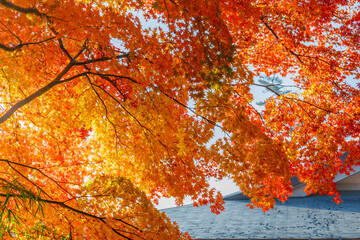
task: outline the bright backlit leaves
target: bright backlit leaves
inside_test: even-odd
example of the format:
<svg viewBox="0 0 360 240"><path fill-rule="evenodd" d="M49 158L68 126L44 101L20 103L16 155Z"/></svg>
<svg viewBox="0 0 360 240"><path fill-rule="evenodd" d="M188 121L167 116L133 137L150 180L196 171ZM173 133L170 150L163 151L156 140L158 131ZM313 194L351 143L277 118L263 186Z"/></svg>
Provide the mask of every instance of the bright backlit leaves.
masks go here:
<svg viewBox="0 0 360 240"><path fill-rule="evenodd" d="M1 232L4 237L37 238L41 235L50 239L73 238L106 239L189 239L151 204L161 197L174 197L179 205L189 195L196 206L210 204L212 211L218 214L223 208L222 196L209 186L209 178L231 177L252 200L251 207L272 208L276 198L284 202L292 191L290 179L294 175L307 184L306 192L333 195L340 201L333 179L337 172L348 173L359 158L359 92L354 83L359 76L359 10L356 1L226 1L167 1L12 1L0 0L0 53L1 125L0 160ZM270 98L262 115L251 104L250 88L254 75L261 73L278 74L291 78L300 91ZM223 133L214 140L214 128L220 128ZM339 159L343 152L350 153L344 162Z"/></svg>

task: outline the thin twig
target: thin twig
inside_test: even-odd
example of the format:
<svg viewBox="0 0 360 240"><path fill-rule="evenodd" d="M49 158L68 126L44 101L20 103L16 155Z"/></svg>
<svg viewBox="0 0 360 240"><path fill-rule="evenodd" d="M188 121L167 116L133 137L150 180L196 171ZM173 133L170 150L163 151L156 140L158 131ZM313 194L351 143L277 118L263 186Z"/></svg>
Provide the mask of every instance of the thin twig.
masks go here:
<svg viewBox="0 0 360 240"><path fill-rule="evenodd" d="M27 168L37 171L47 178L54 182L54 183L68 194L72 197L74 197L73 195L64 188L55 180L44 173L39 169L35 167L30 166L23 164L15 162L5 159L0 159L0 162L7 162L8 164L12 164Z"/></svg>

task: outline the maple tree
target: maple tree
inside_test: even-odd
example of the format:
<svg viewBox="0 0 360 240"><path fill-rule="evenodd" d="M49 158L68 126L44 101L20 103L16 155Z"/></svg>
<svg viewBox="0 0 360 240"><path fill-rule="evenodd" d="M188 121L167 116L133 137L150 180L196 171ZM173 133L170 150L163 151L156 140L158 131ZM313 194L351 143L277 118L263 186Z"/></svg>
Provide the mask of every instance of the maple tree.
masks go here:
<svg viewBox="0 0 360 240"><path fill-rule="evenodd" d="M251 197L251 207L272 208L276 198L284 202L292 191L290 179L294 175L307 184L306 193L330 194L340 201L333 179L337 173L349 173L360 157L359 136L360 93L356 85L359 74L360 47L359 42L360 18L358 2L354 0L282 0L258 1L224 0L220 1L158 0L89 1L81 0L0 0L0 104L2 113L0 119L0 165L1 237L65 239L79 238L96 239L189 239L165 215L158 212L152 203L161 197L174 197L179 205L189 195L196 205L210 204L213 212L223 211L223 196L209 185L209 178L231 177L244 193ZM251 85L259 85L272 91L270 86L254 83L253 77L260 74L288 76L300 92L275 95L268 100L262 115L252 105ZM224 133L211 144L216 128ZM350 153L344 162L338 159L345 152Z"/></svg>

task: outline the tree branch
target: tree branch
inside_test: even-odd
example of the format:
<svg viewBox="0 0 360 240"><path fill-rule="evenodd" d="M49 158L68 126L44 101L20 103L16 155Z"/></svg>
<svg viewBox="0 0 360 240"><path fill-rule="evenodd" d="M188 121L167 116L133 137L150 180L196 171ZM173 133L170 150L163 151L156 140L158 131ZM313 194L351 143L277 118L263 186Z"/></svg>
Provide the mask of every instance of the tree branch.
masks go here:
<svg viewBox="0 0 360 240"><path fill-rule="evenodd" d="M12 164L27 168L37 171L47 178L54 182L55 184L68 194L72 197L75 197L63 187L55 180L44 173L39 169L35 167L30 166L23 164L15 162L5 159L0 159L0 162L5 162L9 164L11 168L11 164Z"/></svg>
<svg viewBox="0 0 360 240"><path fill-rule="evenodd" d="M60 206L66 209L68 209L79 214L95 219L96 219L102 222L109 227L116 233L121 236L125 238L125 239L132 240L132 239L122 234L118 231L112 227L107 224L104 217L99 217L95 215L82 211L67 205L63 202L56 201L52 200L43 199L39 197L35 198L38 202L42 202L56 205ZM8 194L0 193L0 196L3 197L22 198L24 198L25 197L17 194Z"/></svg>
<svg viewBox="0 0 360 240"><path fill-rule="evenodd" d="M12 169L16 172L22 177L26 180L28 181L38 189L41 191L39 192L42 192L48 197L51 199L53 198L48 194L40 187L35 183L25 176L15 168L8 162L7 163L10 167Z"/></svg>
<svg viewBox="0 0 360 240"><path fill-rule="evenodd" d="M103 106L105 111L105 116L107 120L112 126L114 129L115 134L116 138L116 145L118 145L118 141L125 146L127 146L119 140L117 129L115 124L109 119L108 114L108 110L106 105L104 101L101 97L100 95L94 87L89 76L87 74L86 76L87 78L93 91L94 91L98 99L99 99Z"/></svg>
<svg viewBox="0 0 360 240"><path fill-rule="evenodd" d="M65 47L61 38L59 38L58 41L60 48L70 60L71 61L73 61L73 59L69 52L67 51Z"/></svg>
<svg viewBox="0 0 360 240"><path fill-rule="evenodd" d="M113 58L108 57L105 57L101 58L93 59L81 62L78 62L74 60L69 62L69 63L57 77L52 81L48 84L42 88L38 90L29 96L18 102L14 105L8 110L0 117L0 124L4 123L7 120L15 113L15 111L27 104L38 97L42 95L48 91L55 86L64 82L70 81L78 77L86 75L84 74L86 73L82 73L64 80L62 82L61 80L69 71L73 66L77 66L106 61L113 59ZM123 54L115 57L117 59L123 58L129 56L129 54ZM83 50L79 51L82 52Z"/></svg>
<svg viewBox="0 0 360 240"><path fill-rule="evenodd" d="M100 62L107 61L115 58L116 59L126 58L129 57L129 53L124 54L118 55L112 58L113 57L105 57L94 59L92 59L80 62L74 62L74 66L75 64L76 66L89 64Z"/></svg>
<svg viewBox="0 0 360 240"><path fill-rule="evenodd" d="M27 14L32 14L36 15L40 17L42 17L46 16L45 14L41 13L35 8L24 8L16 5L9 1L4 0L0 0L0 5L4 5L3 6L13 10L19 12Z"/></svg>
<svg viewBox="0 0 360 240"><path fill-rule="evenodd" d="M15 45L17 46L10 47L0 43L0 49L2 49L6 51L11 52L15 51L25 46L41 44L42 43L55 39L57 37L51 37L49 38L38 42L34 42L22 43Z"/></svg>
<svg viewBox="0 0 360 240"><path fill-rule="evenodd" d="M123 105L118 99L111 94L105 89L96 84L95 84L90 81L90 84L100 89L105 93L111 98L117 102L121 108L135 120L138 125L142 128L145 133L146 131L144 130L146 130L163 146L167 151L168 147L168 146L161 141L153 132L153 131L144 125L126 108Z"/></svg>
<svg viewBox="0 0 360 240"><path fill-rule="evenodd" d="M0 117L0 124L1 124L10 118L17 110L48 91L55 86L61 83L61 78L70 70L73 65L73 62L70 62L56 78L51 82L42 88L38 90L29 96L18 102L14 105L8 110Z"/></svg>
<svg viewBox="0 0 360 240"><path fill-rule="evenodd" d="M302 64L304 64L304 62L300 59L299 55L294 52L282 43L279 37L276 33L270 26L267 22L264 21L264 17L263 17L260 19L261 21L265 26L274 36L279 43L291 54L296 57L298 61Z"/></svg>

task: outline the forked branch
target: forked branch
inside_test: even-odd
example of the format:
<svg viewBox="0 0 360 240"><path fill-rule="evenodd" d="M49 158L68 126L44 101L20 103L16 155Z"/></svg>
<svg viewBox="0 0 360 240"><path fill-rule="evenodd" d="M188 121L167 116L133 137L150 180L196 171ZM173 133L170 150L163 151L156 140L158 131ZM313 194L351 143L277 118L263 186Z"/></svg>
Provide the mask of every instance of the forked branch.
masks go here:
<svg viewBox="0 0 360 240"><path fill-rule="evenodd" d="M104 57L102 58L92 59L81 62L77 62L76 60L70 61L66 67L59 73L55 79L46 85L27 97L21 100L8 109L0 118L0 124L4 123L6 121L20 108L29 103L38 97L44 94L57 85L66 82L73 80L77 78L85 75L84 73L68 78L62 81L62 78L69 72L72 67L77 66L83 66L87 64L91 64L94 63L107 61L113 59L113 58L108 57ZM117 59L128 57L129 54L122 54L115 57Z"/></svg>

